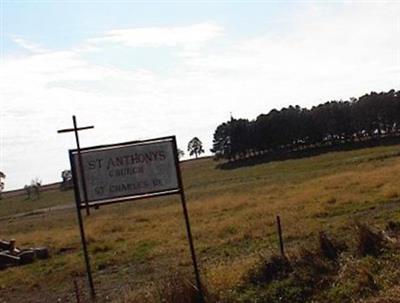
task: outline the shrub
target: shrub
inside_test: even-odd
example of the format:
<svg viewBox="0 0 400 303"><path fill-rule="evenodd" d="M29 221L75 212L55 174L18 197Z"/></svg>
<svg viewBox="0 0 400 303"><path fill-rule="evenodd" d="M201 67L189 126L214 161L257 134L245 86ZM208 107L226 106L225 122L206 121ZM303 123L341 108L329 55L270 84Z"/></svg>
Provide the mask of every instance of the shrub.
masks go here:
<svg viewBox="0 0 400 303"><path fill-rule="evenodd" d="M316 288L325 283L329 279L329 275L336 270L335 266L331 263L321 258L320 254L311 251L304 248L300 250L299 255L294 264L296 277L300 280L299 283L306 287Z"/></svg>
<svg viewBox="0 0 400 303"><path fill-rule="evenodd" d="M286 278L292 270L289 260L285 257L280 256L276 255L272 255L269 260L261 260L256 266L251 269L245 278L246 281L254 285L262 285L271 282L271 281Z"/></svg>
<svg viewBox="0 0 400 303"><path fill-rule="evenodd" d="M318 297L318 302L344 303L357 302L365 302L361 299L375 294L379 290L379 286L374 276L374 272L377 268L374 269L379 262L375 257L367 257L360 259L350 257L342 260L344 262L330 288Z"/></svg>
<svg viewBox="0 0 400 303"><path fill-rule="evenodd" d="M396 234L400 233L400 222L389 221L386 226L385 230L390 233L392 234Z"/></svg>
<svg viewBox="0 0 400 303"><path fill-rule="evenodd" d="M201 302L200 300L199 293L196 286L187 278L185 273L176 272L172 274L168 277L162 280L156 284L156 297L155 301L165 303L196 303ZM217 299L212 296L208 291L204 283L202 286L205 302L206 303L210 303L217 302Z"/></svg>
<svg viewBox="0 0 400 303"><path fill-rule="evenodd" d="M327 233L325 233L321 231L319 234L319 244L321 253L327 258L331 260L336 260L339 254L338 250L326 234Z"/></svg>
<svg viewBox="0 0 400 303"><path fill-rule="evenodd" d="M338 259L337 258L339 257L340 253L344 251L346 249L346 245L343 243L339 243L332 240L331 240L325 232L321 231L319 234L319 248L322 255L326 258L333 261Z"/></svg>
<svg viewBox="0 0 400 303"><path fill-rule="evenodd" d="M383 236L381 233L374 232L374 231L364 224L359 223L357 226L358 236L358 240L357 251L359 255L364 256L370 255L374 256L378 256L382 251L384 247L385 243Z"/></svg>

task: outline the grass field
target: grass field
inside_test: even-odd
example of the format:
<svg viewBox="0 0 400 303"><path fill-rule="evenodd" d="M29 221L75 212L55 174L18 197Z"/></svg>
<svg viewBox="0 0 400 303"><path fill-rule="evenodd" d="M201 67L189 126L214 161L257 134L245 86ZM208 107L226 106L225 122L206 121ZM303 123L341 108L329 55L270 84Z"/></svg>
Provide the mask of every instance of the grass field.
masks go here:
<svg viewBox="0 0 400 303"><path fill-rule="evenodd" d="M315 157L274 162L230 170L215 169L216 162L206 158L182 163L184 181L195 244L203 280L210 292L219 297L222 302L241 298L242 302L256 302L257 295L243 288L245 278L259 261L261 255L265 258L279 252L275 220L277 214L281 216L286 251L294 257L302 247L312 249L317 245L318 233L323 230L351 246L354 242L355 221L362 222L377 229L383 229L389 221L400 221L400 146L389 146L342 152L333 152ZM169 279L170 274L177 272L192 279L191 263L179 197L172 196L103 207L84 220L86 228L96 287L99 294L99 302L153 302L160 283ZM85 272L74 208L38 213L34 210L73 203L73 192L52 191L43 193L40 200L30 201L22 197L0 200L0 238L15 238L19 247L46 246L50 247L51 259L0 272L0 302L74 302L73 279L77 280L84 297L86 290ZM396 287L400 274L395 265L400 258L395 249L378 259L369 257L358 258L349 263L368 270L377 286L376 290L358 295L360 299L372 302L388 302L400 292ZM345 300L353 289L354 276L344 272L341 281L325 289L325 293L317 296L314 302L355 302ZM12 216L20 212L32 214L14 218ZM350 250L348 258L353 258Z"/></svg>

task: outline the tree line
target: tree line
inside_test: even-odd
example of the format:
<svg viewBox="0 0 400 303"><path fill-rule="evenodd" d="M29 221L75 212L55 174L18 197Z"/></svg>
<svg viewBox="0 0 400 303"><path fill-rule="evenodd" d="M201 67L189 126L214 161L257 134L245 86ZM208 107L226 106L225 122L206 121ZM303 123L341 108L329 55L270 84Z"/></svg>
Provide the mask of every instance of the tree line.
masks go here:
<svg viewBox="0 0 400 303"><path fill-rule="evenodd" d="M273 109L267 114L261 114L254 120L230 118L230 120L219 125L214 132L213 145L212 151L217 159L223 159L234 160L272 152L305 150L310 149L364 141L397 135L400 130L400 91L391 90L387 92L365 94L358 98L351 98L347 101L331 101L315 106L310 109L292 106L279 110Z"/></svg>

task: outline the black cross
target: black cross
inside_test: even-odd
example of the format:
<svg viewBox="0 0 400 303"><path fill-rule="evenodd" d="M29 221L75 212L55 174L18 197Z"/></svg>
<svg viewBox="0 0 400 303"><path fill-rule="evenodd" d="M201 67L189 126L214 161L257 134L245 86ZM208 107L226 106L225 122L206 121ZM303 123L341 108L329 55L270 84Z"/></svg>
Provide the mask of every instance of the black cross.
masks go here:
<svg viewBox="0 0 400 303"><path fill-rule="evenodd" d="M86 266L87 273L88 277L88 281L90 289L90 293L92 301L94 302L96 295L92 276L90 263L87 246L83 224L82 216L80 210L81 202L81 198L78 192L78 188L74 188L75 194L75 200L79 226L82 244ZM87 215L90 215L85 179L84 174L84 169L82 163L81 153L78 132L82 130L91 129L95 126L77 127L76 118L74 114L73 119L73 128L67 129L58 130L57 132L59 133L74 132L76 140L78 156L79 172L81 176L83 193L85 202L86 210ZM74 185L79 183L74 181Z"/></svg>
<svg viewBox="0 0 400 303"><path fill-rule="evenodd" d="M73 128L65 129L58 130L57 133L61 133L74 132L76 141L78 157L79 171L79 172L81 176L83 193L85 202L86 213L89 217L90 213L88 202L87 191L86 183L84 175L84 168L82 164L80 145L78 132L82 130L92 129L95 127L93 126L77 127L77 124L75 115L73 115Z"/></svg>

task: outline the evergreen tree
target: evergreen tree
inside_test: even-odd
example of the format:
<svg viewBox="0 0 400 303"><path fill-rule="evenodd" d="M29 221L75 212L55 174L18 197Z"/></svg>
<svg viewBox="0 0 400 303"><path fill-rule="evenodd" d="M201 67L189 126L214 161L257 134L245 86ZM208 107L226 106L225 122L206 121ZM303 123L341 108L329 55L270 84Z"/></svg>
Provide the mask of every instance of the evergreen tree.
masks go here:
<svg viewBox="0 0 400 303"><path fill-rule="evenodd" d="M308 109L292 106L279 110L273 109L267 114L261 114L253 121L232 118L218 126L214 133L212 151L217 159L221 158L231 160L272 152L289 152L301 149L312 149L327 146L334 146L350 142L358 142L372 139L376 140L388 135L397 135L400 123L400 91L391 90L387 92L365 94L359 98L351 98L347 101L330 101Z"/></svg>
<svg viewBox="0 0 400 303"><path fill-rule="evenodd" d="M188 149L190 156L195 155L196 159L197 159L200 154L204 153L204 150L202 146L202 142L196 137L193 138L193 139L189 141L187 150Z"/></svg>

